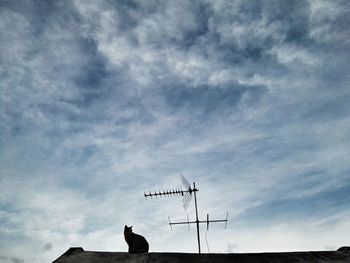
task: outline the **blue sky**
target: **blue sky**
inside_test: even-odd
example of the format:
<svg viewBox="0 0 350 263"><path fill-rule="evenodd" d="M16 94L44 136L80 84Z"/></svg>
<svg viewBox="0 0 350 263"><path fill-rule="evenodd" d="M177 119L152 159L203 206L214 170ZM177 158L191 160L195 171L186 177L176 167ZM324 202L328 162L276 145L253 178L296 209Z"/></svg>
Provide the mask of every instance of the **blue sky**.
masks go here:
<svg viewBox="0 0 350 263"><path fill-rule="evenodd" d="M195 229L178 226L170 231L167 221L169 215L173 221L187 219L180 198L144 200L143 191L165 189L181 186L180 172L190 181L197 182L200 217L223 218L229 212L229 228L213 224L207 234L210 252L250 252L336 249L349 244L350 216L350 99L348 62L350 58L350 6L348 1L62 1L0 1L0 262L47 262L55 259L71 246L82 246L85 250L128 251L122 232L125 224L134 226L134 231L147 237L151 251L197 252ZM201 230L203 252L207 251L204 226ZM193 203L187 214L194 218Z"/></svg>

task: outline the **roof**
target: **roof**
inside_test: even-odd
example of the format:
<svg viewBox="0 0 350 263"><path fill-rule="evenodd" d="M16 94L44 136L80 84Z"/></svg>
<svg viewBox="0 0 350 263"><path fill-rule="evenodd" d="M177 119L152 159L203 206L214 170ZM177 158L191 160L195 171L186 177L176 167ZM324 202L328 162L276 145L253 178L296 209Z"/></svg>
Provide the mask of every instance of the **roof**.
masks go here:
<svg viewBox="0 0 350 263"><path fill-rule="evenodd" d="M93 263L116 263L120 262L131 263L158 263L162 262L173 263L187 262L200 263L214 263L233 262L238 263L243 262L245 263L256 262L262 263L287 262L350 262L350 247L343 247L335 251L320 251L298 252L251 253L207 254L181 253L163 253L159 252L155 253L148 253L132 254L125 252L102 252L86 251L80 247L72 247L61 256L53 262L56 263Z"/></svg>

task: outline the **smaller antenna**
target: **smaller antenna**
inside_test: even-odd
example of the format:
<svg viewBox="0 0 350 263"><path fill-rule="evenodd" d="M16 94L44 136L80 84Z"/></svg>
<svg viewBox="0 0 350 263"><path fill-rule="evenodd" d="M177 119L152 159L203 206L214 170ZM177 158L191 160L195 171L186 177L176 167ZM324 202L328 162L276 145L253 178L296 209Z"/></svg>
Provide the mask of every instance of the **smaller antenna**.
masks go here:
<svg viewBox="0 0 350 263"><path fill-rule="evenodd" d="M188 230L190 230L190 223L188 214L187 213L187 218Z"/></svg>
<svg viewBox="0 0 350 263"><path fill-rule="evenodd" d="M207 214L207 230L209 230L209 214Z"/></svg>
<svg viewBox="0 0 350 263"><path fill-rule="evenodd" d="M168 220L171 231L173 231L170 219L169 215L168 217Z"/></svg>

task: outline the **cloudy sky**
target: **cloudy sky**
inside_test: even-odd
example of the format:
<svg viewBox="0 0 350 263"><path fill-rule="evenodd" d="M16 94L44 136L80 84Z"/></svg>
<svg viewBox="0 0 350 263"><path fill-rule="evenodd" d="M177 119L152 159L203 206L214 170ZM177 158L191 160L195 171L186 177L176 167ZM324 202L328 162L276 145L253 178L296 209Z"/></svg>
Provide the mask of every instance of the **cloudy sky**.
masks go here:
<svg viewBox="0 0 350 263"><path fill-rule="evenodd" d="M150 243L150 251L197 252L195 227L177 226L171 231L168 225L168 216L174 221L194 218L193 202L187 212L182 209L181 197L146 200L143 196L144 191L181 187L180 173L199 187L198 200L200 218L224 219L228 210L229 222L226 231L223 224L212 224L207 234L205 226L201 227L202 251L207 252L244 252L336 249L341 246L350 244L350 69L350 5L348 1L233 1L229 0L177 1L12 1L0 0L0 262L50 262L72 246L82 246L85 250L104 251L128 251L123 235L124 224L132 225L135 232L144 235Z"/></svg>

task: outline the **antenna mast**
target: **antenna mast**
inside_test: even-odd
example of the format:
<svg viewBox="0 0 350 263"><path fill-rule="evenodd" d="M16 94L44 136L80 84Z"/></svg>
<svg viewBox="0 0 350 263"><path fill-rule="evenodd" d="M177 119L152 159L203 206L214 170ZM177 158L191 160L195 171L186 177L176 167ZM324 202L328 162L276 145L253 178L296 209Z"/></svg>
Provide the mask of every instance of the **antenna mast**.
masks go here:
<svg viewBox="0 0 350 263"><path fill-rule="evenodd" d="M198 210L196 192L200 191L196 187L193 181L193 189L183 175L181 174L182 183L186 188L186 190L179 190L181 189L162 191L157 191L146 193L144 193L145 198L149 197L153 197L172 196L183 196L183 201L182 199L184 209L186 210L192 198L192 194L193 192L195 207L196 219L195 221L171 222L168 216L170 228L172 225L187 224L196 224L197 232L198 251L200 255L201 253L199 224L203 223L207 223L207 231L209 228L209 223L225 222L225 230L227 226L228 216L227 212L226 219L218 220L209 220L209 213L206 220L199 220L198 215Z"/></svg>

